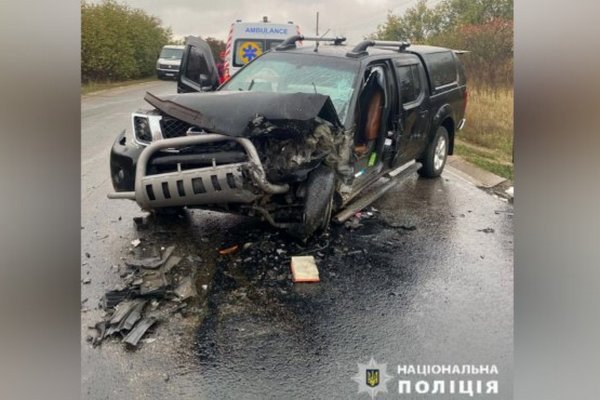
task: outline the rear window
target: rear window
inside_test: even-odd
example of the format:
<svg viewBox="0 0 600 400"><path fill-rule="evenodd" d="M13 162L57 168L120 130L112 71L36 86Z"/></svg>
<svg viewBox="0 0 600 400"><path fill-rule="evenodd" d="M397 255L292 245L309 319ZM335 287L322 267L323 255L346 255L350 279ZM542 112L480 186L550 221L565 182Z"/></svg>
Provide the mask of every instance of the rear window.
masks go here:
<svg viewBox="0 0 600 400"><path fill-rule="evenodd" d="M283 40L263 39L238 39L235 41L234 50L233 65L237 67L243 66L262 54L262 53L272 49L284 41Z"/></svg>
<svg viewBox="0 0 600 400"><path fill-rule="evenodd" d="M457 81L457 67L452 52L448 51L449 52L432 53L423 55L429 69L433 87L436 88L453 83Z"/></svg>

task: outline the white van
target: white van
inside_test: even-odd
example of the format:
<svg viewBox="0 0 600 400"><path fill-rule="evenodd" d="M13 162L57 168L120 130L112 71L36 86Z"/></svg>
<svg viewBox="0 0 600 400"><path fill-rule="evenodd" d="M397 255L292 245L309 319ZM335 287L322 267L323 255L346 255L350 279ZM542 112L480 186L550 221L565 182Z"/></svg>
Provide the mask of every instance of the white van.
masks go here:
<svg viewBox="0 0 600 400"><path fill-rule="evenodd" d="M223 76L225 81L230 78L235 72L258 56L283 42L287 37L300 34L299 26L290 21L285 24L281 24L269 22L267 17L263 17L263 20L259 22L242 22L238 20L231 25L226 45Z"/></svg>
<svg viewBox="0 0 600 400"><path fill-rule="evenodd" d="M166 77L175 78L177 77L179 72L181 60L183 55L184 45L165 45L162 49L158 59L156 63L156 67L157 75L158 79L162 79Z"/></svg>

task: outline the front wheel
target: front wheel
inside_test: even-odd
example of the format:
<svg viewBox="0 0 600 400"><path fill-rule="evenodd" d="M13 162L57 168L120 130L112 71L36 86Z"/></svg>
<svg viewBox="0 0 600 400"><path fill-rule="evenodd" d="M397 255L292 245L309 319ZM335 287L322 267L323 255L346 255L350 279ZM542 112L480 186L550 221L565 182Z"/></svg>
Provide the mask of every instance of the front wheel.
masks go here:
<svg viewBox="0 0 600 400"><path fill-rule="evenodd" d="M449 136L445 127L440 126L437 130L434 138L428 146L425 151L422 158L419 160L423 166L417 171L421 177L433 178L440 176L446 163L449 145Z"/></svg>

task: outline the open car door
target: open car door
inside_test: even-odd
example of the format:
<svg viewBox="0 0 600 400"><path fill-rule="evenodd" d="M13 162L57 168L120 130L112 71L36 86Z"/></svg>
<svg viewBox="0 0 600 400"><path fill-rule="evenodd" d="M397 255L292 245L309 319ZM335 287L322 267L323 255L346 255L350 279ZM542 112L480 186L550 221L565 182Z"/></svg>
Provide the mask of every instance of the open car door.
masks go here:
<svg viewBox="0 0 600 400"><path fill-rule="evenodd" d="M177 93L198 92L202 92L215 90L219 85L218 71L210 47L207 42L197 37L190 36L186 38L184 53L182 59L177 81Z"/></svg>

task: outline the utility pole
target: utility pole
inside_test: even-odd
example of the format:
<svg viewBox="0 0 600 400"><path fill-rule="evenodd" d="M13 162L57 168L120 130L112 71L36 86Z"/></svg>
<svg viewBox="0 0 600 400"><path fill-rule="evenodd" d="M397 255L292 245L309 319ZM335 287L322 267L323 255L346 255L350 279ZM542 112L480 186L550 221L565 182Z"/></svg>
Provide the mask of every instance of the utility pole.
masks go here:
<svg viewBox="0 0 600 400"><path fill-rule="evenodd" d="M319 13L317 10L316 15L316 37L319 37ZM318 50L319 45L319 41L317 40L315 43L314 53L315 52L319 51Z"/></svg>

